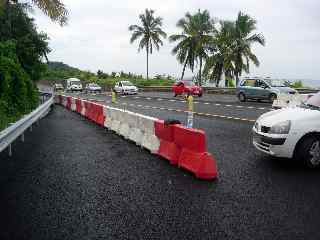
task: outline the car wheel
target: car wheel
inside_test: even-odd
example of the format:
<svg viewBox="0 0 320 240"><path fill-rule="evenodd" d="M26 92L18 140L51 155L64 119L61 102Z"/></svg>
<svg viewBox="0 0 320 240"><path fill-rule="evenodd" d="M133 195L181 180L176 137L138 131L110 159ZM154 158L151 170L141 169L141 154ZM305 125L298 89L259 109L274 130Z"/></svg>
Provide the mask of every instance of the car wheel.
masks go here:
<svg viewBox="0 0 320 240"><path fill-rule="evenodd" d="M315 135L311 135L303 139L301 143L297 146L295 158L300 161L308 167L313 168L319 167L320 165L320 136Z"/></svg>
<svg viewBox="0 0 320 240"><path fill-rule="evenodd" d="M277 95L273 93L271 95L270 93L269 100L272 104L273 103L275 99L276 100L277 99Z"/></svg>
<svg viewBox="0 0 320 240"><path fill-rule="evenodd" d="M199 92L198 97L202 97L202 93L200 93Z"/></svg>
<svg viewBox="0 0 320 240"><path fill-rule="evenodd" d="M177 95L178 94L174 93L174 97L177 97Z"/></svg>
<svg viewBox="0 0 320 240"><path fill-rule="evenodd" d="M245 102L246 101L246 97L244 93L240 93L238 96L238 97L240 101L241 102Z"/></svg>

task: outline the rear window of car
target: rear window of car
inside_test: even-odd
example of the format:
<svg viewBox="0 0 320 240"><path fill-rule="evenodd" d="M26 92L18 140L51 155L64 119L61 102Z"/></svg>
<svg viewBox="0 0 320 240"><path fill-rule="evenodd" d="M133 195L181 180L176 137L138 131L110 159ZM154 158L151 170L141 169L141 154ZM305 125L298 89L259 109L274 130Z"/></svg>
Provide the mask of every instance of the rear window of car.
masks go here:
<svg viewBox="0 0 320 240"><path fill-rule="evenodd" d="M256 80L254 79L247 79L243 81L241 85L242 86L247 86L254 87L256 82Z"/></svg>

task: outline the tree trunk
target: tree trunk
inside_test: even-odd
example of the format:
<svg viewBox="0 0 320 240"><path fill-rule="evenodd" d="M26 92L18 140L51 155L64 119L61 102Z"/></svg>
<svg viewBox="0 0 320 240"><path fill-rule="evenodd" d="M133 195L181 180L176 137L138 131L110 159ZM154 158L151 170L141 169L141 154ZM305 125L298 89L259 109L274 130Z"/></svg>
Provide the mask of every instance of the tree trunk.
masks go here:
<svg viewBox="0 0 320 240"><path fill-rule="evenodd" d="M202 78L201 80L202 68L202 57L200 57L200 63L199 76L199 84L201 87L202 84L202 80L201 82Z"/></svg>
<svg viewBox="0 0 320 240"><path fill-rule="evenodd" d="M187 64L187 59L184 64L183 71L182 70L181 80L183 80L184 75L186 66Z"/></svg>
<svg viewBox="0 0 320 240"><path fill-rule="evenodd" d="M9 39L10 37L11 39L12 31L11 16L10 1L8 0L5 3L5 8L7 16L8 26Z"/></svg>
<svg viewBox="0 0 320 240"><path fill-rule="evenodd" d="M238 73L235 74L236 80L236 86L238 86L239 82L239 77Z"/></svg>
<svg viewBox="0 0 320 240"><path fill-rule="evenodd" d="M148 43L146 47L147 57L147 81L149 78L149 45Z"/></svg>

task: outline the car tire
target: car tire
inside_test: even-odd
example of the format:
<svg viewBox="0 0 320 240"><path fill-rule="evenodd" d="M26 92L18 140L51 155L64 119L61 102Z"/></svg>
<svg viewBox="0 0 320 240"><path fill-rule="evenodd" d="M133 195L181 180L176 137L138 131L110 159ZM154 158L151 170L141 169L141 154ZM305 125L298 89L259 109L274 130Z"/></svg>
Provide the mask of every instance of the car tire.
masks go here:
<svg viewBox="0 0 320 240"><path fill-rule="evenodd" d="M306 166L310 168L316 168L320 167L320 136L318 135L311 135L302 139L302 140L298 145L296 148L295 155L295 159L301 162Z"/></svg>
<svg viewBox="0 0 320 240"><path fill-rule="evenodd" d="M199 96L197 97L202 97L203 94L201 93L197 95Z"/></svg>
<svg viewBox="0 0 320 240"><path fill-rule="evenodd" d="M246 102L247 98L246 100L246 97L244 93L239 93L238 97L240 102Z"/></svg>
<svg viewBox="0 0 320 240"><path fill-rule="evenodd" d="M275 102L273 101L277 99L277 95L273 93L272 92L269 96L269 100L271 103Z"/></svg>
<svg viewBox="0 0 320 240"><path fill-rule="evenodd" d="M177 94L175 92L174 97L177 97Z"/></svg>

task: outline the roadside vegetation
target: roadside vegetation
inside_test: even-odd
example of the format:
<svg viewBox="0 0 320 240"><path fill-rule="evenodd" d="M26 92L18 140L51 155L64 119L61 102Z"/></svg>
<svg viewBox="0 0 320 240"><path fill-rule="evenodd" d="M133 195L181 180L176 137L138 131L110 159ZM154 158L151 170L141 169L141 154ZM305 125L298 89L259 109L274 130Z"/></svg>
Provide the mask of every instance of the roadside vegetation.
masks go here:
<svg viewBox="0 0 320 240"><path fill-rule="evenodd" d="M14 1L1 1L0 6L0 130L8 126L8 124L14 122L37 107L39 100L36 83L41 77L46 68L43 62L50 51L48 44L48 36L44 33L38 32L33 19L28 16L29 11L32 10L33 5L25 2L21 3ZM67 12L61 2L57 0L36 0L30 2L38 7L54 21L58 22L62 25L66 23L67 17Z"/></svg>
<svg viewBox="0 0 320 240"><path fill-rule="evenodd" d="M109 90L114 86L117 81L124 80L129 80L135 85L139 87L154 86L171 86L174 81L173 77L169 75L162 75L158 74L152 79L145 79L142 75L138 75L133 73L126 73L122 71L117 72L106 73L99 69L96 74L89 71L83 71L79 69L70 66L61 62L49 62L46 70L42 78L47 84L59 83L63 84L64 80L73 77L80 79L84 84L94 82L98 84L105 90Z"/></svg>

